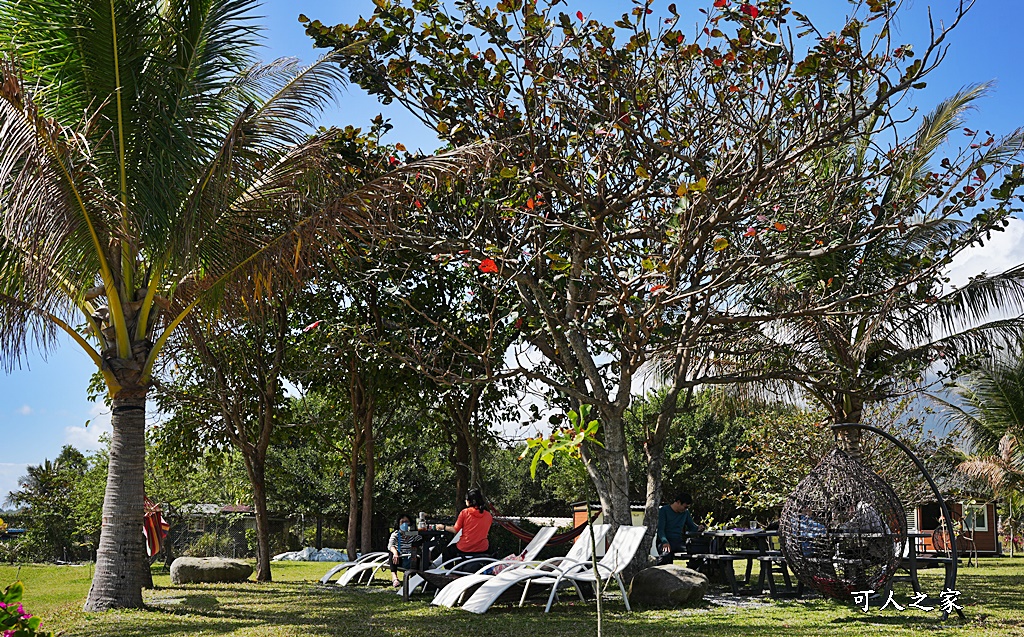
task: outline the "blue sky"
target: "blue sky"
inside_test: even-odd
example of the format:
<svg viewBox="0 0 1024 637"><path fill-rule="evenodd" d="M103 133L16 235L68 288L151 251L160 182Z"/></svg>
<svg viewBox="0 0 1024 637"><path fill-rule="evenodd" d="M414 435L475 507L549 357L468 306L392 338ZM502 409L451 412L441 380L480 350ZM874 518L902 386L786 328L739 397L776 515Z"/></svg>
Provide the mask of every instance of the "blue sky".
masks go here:
<svg viewBox="0 0 1024 637"><path fill-rule="evenodd" d="M64 443L86 450L96 448L98 435L109 430L109 416L103 406L86 401L87 385L93 370L90 360L73 343L66 342L43 358L37 354L30 355L19 369L0 380L0 462L0 505L27 465L55 457ZM926 110L965 84L993 80L997 82L994 92L980 103L980 109L971 120L971 127L1003 134L1024 123L1024 72L1021 68L1022 43L1016 4L1005 0L980 0L951 38L947 60L929 79L927 88L917 93L907 105ZM373 11L372 0L268 0L260 9L267 38L266 59L293 55L309 62L317 56L296 17L300 12L328 24L352 21ZM363 126L380 111L396 125L390 139L429 151L435 145L429 132L411 117L396 109L384 109L355 89L340 94L338 106L325 115L324 124ZM982 250L962 257L953 270L953 283L965 282L968 276L982 270L994 272L1024 261L1024 222L1015 222L1007 232L998 236ZM928 4L920 0L907 0L895 39L918 44L918 51L926 33ZM796 0L795 7L823 25L836 24L849 5L841 0ZM578 9L605 21L631 9L631 2L620 1L569 0L565 10L573 15ZM937 19L952 15L956 0L935 0L932 10ZM674 0L681 10L710 5L712 0ZM655 10L663 10L668 0L656 3Z"/></svg>

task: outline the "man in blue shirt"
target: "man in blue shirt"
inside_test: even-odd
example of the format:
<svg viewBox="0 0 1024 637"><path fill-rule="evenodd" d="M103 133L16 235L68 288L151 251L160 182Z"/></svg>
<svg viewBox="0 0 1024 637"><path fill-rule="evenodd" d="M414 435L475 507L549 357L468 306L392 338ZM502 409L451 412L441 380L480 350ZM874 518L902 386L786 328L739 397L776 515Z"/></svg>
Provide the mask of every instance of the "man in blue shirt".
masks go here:
<svg viewBox="0 0 1024 637"><path fill-rule="evenodd" d="M692 502L691 495L684 493L679 493L672 503L662 506L659 511L657 532L657 536L660 548L662 554L683 552L685 548L685 532L695 533L705 529L705 525L697 525L693 520L692 515L688 510Z"/></svg>

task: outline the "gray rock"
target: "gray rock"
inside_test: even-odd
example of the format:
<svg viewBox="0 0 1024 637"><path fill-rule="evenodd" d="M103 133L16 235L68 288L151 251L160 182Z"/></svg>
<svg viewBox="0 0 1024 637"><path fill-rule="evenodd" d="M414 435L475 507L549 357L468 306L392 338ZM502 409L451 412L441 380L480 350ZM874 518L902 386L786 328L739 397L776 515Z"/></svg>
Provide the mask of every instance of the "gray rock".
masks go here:
<svg viewBox="0 0 1024 637"><path fill-rule="evenodd" d="M700 603L708 589L709 582L706 576L696 571L679 566L669 564L647 568L641 571L633 578L629 588L629 598L631 605L649 608L669 608Z"/></svg>
<svg viewBox="0 0 1024 637"><path fill-rule="evenodd" d="M178 557L171 565L171 584L206 583L229 583L246 581L253 571L252 566L243 560L219 558Z"/></svg>

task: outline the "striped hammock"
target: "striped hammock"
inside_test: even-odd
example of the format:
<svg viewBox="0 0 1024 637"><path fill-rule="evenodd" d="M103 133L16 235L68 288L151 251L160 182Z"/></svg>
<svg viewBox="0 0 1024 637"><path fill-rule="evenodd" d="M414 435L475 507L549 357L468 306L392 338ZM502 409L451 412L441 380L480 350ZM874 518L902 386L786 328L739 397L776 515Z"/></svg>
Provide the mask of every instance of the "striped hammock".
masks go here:
<svg viewBox="0 0 1024 637"><path fill-rule="evenodd" d="M144 508L145 512L143 528L143 532L146 539L147 554L151 557L159 552L163 542L167 535L169 530L169 523L163 518L159 505L155 504L147 497L144 500Z"/></svg>

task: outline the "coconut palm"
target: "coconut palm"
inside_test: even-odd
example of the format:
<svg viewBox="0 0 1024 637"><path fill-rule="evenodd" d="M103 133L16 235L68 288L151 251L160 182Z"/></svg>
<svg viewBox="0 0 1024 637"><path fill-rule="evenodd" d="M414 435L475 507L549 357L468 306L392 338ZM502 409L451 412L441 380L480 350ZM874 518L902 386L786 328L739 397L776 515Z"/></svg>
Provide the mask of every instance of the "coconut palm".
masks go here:
<svg viewBox="0 0 1024 637"><path fill-rule="evenodd" d="M915 136L887 155L889 179L872 189L846 176L860 174L868 163L881 161L868 146L849 148L821 159L818 169L823 188L830 188L849 204L849 227L835 228L839 235L863 232L868 238L860 247L798 262L786 272L785 280L755 286L751 297L780 314L797 314L763 330L761 347L773 352L788 351L787 366L781 377L800 385L828 411L836 423L859 423L865 405L906 394L921 385L924 373L936 360L959 361L966 354L984 349L1019 334L1024 326L1018 318L992 318L993 312L1024 309L1024 265L990 276L978 276L962 287L946 291L943 276L953 257L1006 223L1000 210L971 221L952 216L951 211L976 206L982 182L1020 159L1024 137L1019 130L953 162L941 160L942 168L934 167L936 153L963 124L964 115L987 88L982 85L968 88L945 100L924 118ZM876 210L900 208L907 223L894 227L884 224ZM800 317L800 306L831 301L835 311ZM840 432L847 449L859 454L859 430L849 429ZM857 184L844 190L843 183Z"/></svg>
<svg viewBox="0 0 1024 637"><path fill-rule="evenodd" d="M973 477L985 479L995 492L1024 490L1024 449L1020 446L1024 437L1024 359L1020 355L1022 347L1018 346L1000 353L987 360L954 388L961 403L942 402L953 426L965 434L971 454L960 466L961 470Z"/></svg>
<svg viewBox="0 0 1024 637"><path fill-rule="evenodd" d="M251 15L253 0L0 0L0 350L9 369L33 346L53 347L62 333L84 349L102 375L113 407L110 464L95 575L85 609L141 607L144 550L142 533L145 406L156 363L177 327L196 311L230 311L257 303L270 288L293 280L318 246L328 249L342 236L346 214L394 200L425 178L457 169L458 153L411 163L342 193L328 170L332 131L312 132L316 118L340 84L340 70L329 58L303 68L289 58L259 65L254 56L260 35Z"/></svg>
<svg viewBox="0 0 1024 637"><path fill-rule="evenodd" d="M969 451L957 468L966 475L986 481L994 495L1002 499L1006 514L1004 518L1010 526L1010 549L1013 556L1014 525L1019 524L1024 505L1024 404L1024 359L1020 356L1024 349L1019 343L985 361L953 389L960 399L955 402L936 399L943 407L949 423L964 434Z"/></svg>

